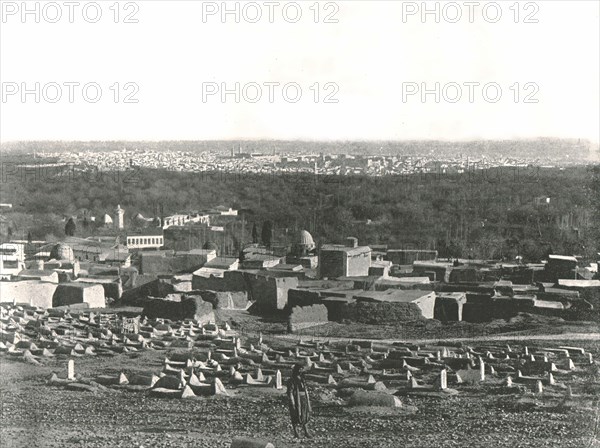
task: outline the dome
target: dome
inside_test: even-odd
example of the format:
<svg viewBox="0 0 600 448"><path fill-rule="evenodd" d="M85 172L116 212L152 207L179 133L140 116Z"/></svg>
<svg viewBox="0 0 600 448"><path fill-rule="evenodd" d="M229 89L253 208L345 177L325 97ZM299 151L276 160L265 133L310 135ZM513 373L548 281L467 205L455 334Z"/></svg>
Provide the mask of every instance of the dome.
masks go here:
<svg viewBox="0 0 600 448"><path fill-rule="evenodd" d="M71 262L75 260L74 254L72 248L68 245L63 243L59 243L54 246L50 252L50 258L57 260L67 260Z"/></svg>
<svg viewBox="0 0 600 448"><path fill-rule="evenodd" d="M298 234L296 239L295 244L306 248L309 250L313 249L315 246L315 244L312 236L309 232L305 230L301 230Z"/></svg>

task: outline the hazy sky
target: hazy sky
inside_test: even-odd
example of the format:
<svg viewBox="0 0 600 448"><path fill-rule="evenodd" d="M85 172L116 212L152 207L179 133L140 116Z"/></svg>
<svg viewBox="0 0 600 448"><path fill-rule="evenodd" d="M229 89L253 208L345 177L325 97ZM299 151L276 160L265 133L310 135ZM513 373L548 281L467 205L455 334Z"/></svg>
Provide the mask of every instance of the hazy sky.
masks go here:
<svg viewBox="0 0 600 448"><path fill-rule="evenodd" d="M222 17L223 2L174 1L111 2L26 2L32 12L23 16L22 3L2 1L0 56L1 103L0 128L2 141L50 139L54 140L321 139L440 139L567 137L599 140L599 54L599 1L475 2L426 2L432 13L422 16L423 2L384 1L292 2L226 2L230 11L239 8L239 24L234 13ZM224 87L232 91L222 99L220 90ZM422 88L431 91L423 97Z"/></svg>

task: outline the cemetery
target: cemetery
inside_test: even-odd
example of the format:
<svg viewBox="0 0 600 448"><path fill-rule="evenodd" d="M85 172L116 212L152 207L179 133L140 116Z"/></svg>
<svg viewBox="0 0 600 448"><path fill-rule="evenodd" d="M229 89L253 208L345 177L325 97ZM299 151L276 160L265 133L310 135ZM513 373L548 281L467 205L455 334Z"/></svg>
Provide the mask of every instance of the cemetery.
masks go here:
<svg viewBox="0 0 600 448"><path fill-rule="evenodd" d="M163 304L155 302L143 317L73 308L50 309L4 304L0 310L0 361L2 384L2 434L24 445L36 436L23 429L22 421L44 425L46 433L57 437L46 446L206 446L240 447L335 446L402 446L434 447L440 431L458 447L472 439L471 432L485 425L480 446L541 446L558 428L564 436L560 446L586 447L597 417L600 380L598 341L527 340L515 341L475 340L466 342L345 339L254 333L238 330L192 299L168 304L173 320L151 316ZM286 406L286 382L296 364L302 364L314 404L314 438L297 440L292 437ZM317 323L327 313L321 304L296 309L288 324L298 329ZM525 437L518 428L528 428Z"/></svg>

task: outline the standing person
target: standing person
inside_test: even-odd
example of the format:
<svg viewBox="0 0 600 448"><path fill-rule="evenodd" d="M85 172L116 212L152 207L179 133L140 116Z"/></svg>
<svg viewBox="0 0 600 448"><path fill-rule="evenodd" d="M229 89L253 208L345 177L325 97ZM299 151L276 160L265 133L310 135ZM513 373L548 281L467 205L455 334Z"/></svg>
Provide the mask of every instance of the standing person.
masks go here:
<svg viewBox="0 0 600 448"><path fill-rule="evenodd" d="M312 437L308 431L307 426L310 416L312 410L307 386L304 379L302 364L296 364L293 368L292 375L287 384L287 394L289 402L289 407L292 425L295 437L298 438L299 436L297 429L298 424L302 425L306 437Z"/></svg>

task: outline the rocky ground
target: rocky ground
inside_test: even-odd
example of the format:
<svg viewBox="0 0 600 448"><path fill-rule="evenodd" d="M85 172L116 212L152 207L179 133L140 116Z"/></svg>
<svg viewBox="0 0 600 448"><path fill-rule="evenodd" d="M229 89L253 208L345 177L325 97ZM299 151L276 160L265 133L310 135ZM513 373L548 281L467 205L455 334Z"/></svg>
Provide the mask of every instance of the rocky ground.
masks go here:
<svg viewBox="0 0 600 448"><path fill-rule="evenodd" d="M44 361L42 367L0 357L0 377L1 417L0 447L228 447L234 436L260 437L271 441L278 447L432 447L523 447L589 448L599 446L598 398L600 374L597 369L575 378L577 398L561 405L553 396L502 395L492 386L462 387L459 395L442 398L428 397L403 397L407 409L350 408L331 390L311 383L314 408L312 424L313 438L296 440L292 437L284 392L271 389L248 389L230 396L198 397L184 400L152 398L146 393L107 389L96 392L72 391L46 385L50 375L65 369L67 357L58 356ZM160 370L166 353L159 350L119 354L112 357L75 357L76 374L92 377L102 374L131 373L148 370ZM600 358L600 341L577 341L577 345L584 347ZM414 413L409 406L419 409Z"/></svg>

